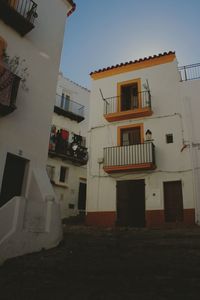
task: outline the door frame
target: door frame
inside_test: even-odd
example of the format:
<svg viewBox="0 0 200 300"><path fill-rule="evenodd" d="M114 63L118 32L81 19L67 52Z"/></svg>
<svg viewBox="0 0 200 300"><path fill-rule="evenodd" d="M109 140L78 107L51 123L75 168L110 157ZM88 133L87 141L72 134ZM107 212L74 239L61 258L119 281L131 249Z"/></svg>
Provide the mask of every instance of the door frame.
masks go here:
<svg viewBox="0 0 200 300"><path fill-rule="evenodd" d="M184 222L184 209L183 194L183 187L182 180L180 179L176 180L163 181L163 200L164 214L165 222L168 223ZM166 217L165 212L166 214L166 207L165 209L166 204L165 203L166 199L165 192L165 184L170 183L176 183L174 182L179 182L181 190L180 189L181 194L182 208L182 220L178 221L179 220L171 221L166 221Z"/></svg>
<svg viewBox="0 0 200 300"><path fill-rule="evenodd" d="M125 226L123 225L118 224L118 189L117 187L119 182L134 181L143 181L144 185L144 213L143 211L144 215L144 226L139 226L137 227L145 228L146 226L146 183L145 178L136 178L138 179L133 179L121 180L117 180L116 183L116 225L121 226ZM133 228L136 227L135 228L138 226L132 226ZM130 226L132 225L128 225L126 226Z"/></svg>
<svg viewBox="0 0 200 300"><path fill-rule="evenodd" d="M2 171L0 181L1 179L0 192L1 192L3 181L4 173L6 165L7 156L10 155L14 156L15 157L20 158L22 160L26 161L26 163L24 173L23 181L22 185L21 194L23 196L25 196L26 192L27 184L28 180L28 176L30 164L30 159L28 159L22 156L18 155L15 153L13 153L9 151L8 150L5 154L4 163L3 161L2 167Z"/></svg>

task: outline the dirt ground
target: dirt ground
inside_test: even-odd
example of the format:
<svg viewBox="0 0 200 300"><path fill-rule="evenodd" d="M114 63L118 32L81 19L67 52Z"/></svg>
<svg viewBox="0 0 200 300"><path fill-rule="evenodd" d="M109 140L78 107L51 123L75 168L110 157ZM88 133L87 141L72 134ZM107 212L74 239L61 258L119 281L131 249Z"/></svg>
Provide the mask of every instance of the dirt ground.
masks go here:
<svg viewBox="0 0 200 300"><path fill-rule="evenodd" d="M78 300L127 299L136 300L179 299L186 300L200 299L200 228L157 230L119 228L114 230L106 229L89 228L81 226L67 226L65 228L65 235L63 243L57 248L9 260L0 269L0 300L47 300L64 300Z"/></svg>

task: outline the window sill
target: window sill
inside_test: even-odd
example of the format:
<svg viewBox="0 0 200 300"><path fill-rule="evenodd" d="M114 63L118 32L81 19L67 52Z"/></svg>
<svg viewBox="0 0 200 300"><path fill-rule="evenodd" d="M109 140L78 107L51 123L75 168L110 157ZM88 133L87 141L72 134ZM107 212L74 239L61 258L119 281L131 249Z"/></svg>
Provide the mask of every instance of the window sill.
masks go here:
<svg viewBox="0 0 200 300"><path fill-rule="evenodd" d="M69 185L65 183L60 182L56 182L52 181L51 183L55 186L65 188L69 188Z"/></svg>

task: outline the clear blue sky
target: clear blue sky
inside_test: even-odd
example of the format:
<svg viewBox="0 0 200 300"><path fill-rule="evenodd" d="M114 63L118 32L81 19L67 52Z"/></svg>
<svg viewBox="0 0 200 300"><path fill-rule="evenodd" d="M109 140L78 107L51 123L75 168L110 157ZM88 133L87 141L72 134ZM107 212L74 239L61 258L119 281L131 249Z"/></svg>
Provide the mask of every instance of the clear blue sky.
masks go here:
<svg viewBox="0 0 200 300"><path fill-rule="evenodd" d="M166 51L175 50L179 65L183 65L200 62L200 0L99 0L74 0L77 5L76 11L68 18L65 34L60 68L64 75L74 81L86 87L90 88L90 78L89 73L101 68L136 59Z"/></svg>

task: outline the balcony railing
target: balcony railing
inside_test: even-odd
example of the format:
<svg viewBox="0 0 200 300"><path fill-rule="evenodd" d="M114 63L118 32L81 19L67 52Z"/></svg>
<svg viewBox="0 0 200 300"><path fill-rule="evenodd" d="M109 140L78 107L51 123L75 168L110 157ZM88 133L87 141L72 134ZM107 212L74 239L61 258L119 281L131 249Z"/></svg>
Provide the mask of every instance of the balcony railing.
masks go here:
<svg viewBox="0 0 200 300"><path fill-rule="evenodd" d="M155 164L155 145L151 142L145 142L145 143L133 145L123 146L119 146L104 148L104 169L107 173L127 171L142 170L148 170L155 169L156 165Z"/></svg>
<svg viewBox="0 0 200 300"><path fill-rule="evenodd" d="M123 96L118 96L106 98L104 100L104 114L105 118L109 121L121 120L125 119L130 118L140 117L152 114L151 107L151 95L150 91L143 91L131 97L131 99L123 98Z"/></svg>
<svg viewBox="0 0 200 300"><path fill-rule="evenodd" d="M80 122L83 120L84 120L84 106L63 96L57 95L56 96L56 102L54 108L54 112L55 112L64 116L68 117L73 120L77 120L75 121Z"/></svg>
<svg viewBox="0 0 200 300"><path fill-rule="evenodd" d="M0 65L0 116L4 116L12 112L16 109L16 100L18 92L19 85L21 78L14 74L9 70L4 67L5 66Z"/></svg>
<svg viewBox="0 0 200 300"><path fill-rule="evenodd" d="M70 133L66 130L62 129L57 129L53 124L50 136L49 147L49 156L54 157L58 157L64 160L67 160L72 162L77 165L83 165L87 164L88 156L88 154L87 149L85 145L85 140L82 136Z"/></svg>
<svg viewBox="0 0 200 300"><path fill-rule="evenodd" d="M32 0L0 0L0 17L3 21L14 29L23 36L29 32L34 28L34 22L38 15L37 14L37 4Z"/></svg>
<svg viewBox="0 0 200 300"><path fill-rule="evenodd" d="M194 64L183 66L182 66L178 68L181 76L181 81L186 81L191 80L200 79L200 63L196 63L198 64Z"/></svg>

